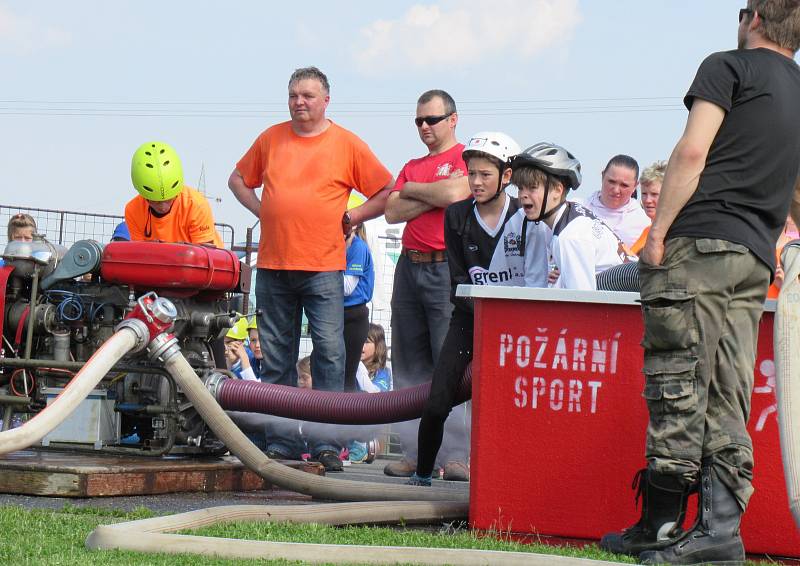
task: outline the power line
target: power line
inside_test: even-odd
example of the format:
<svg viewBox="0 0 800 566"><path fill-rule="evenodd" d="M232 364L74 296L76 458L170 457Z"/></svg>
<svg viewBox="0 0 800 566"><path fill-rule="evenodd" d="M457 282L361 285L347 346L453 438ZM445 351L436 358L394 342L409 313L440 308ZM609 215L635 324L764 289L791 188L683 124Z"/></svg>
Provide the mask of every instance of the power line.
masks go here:
<svg viewBox="0 0 800 566"><path fill-rule="evenodd" d="M173 106L177 105L246 106L270 106L277 105L285 107L287 103L285 100L279 102L259 101L165 101L147 100L142 101L84 100L76 99L59 100L43 99L39 100L25 99L12 99L8 100L0 100L0 104L40 104L117 105L121 106L140 105L146 106L155 105ZM597 102L655 101L660 100L682 100L683 96L646 96L644 97L610 97L588 98L558 98L524 99L517 100L509 99L498 99L470 100L458 101L458 105L473 104L527 104L550 103ZM415 104L415 100L393 101L339 100L333 99L331 104L340 105L395 105L406 106Z"/></svg>
<svg viewBox="0 0 800 566"><path fill-rule="evenodd" d="M235 110L189 109L185 110L165 109L78 108L74 107L62 108L51 107L31 108L8 106L0 106L0 115L19 116L33 116L124 117L217 118L259 118L267 116L286 116L286 110L265 110L258 112L251 110ZM667 104L588 105L503 108L482 107L465 109L458 113L463 116L509 116L532 115L586 114L641 112L684 111L683 104ZM395 117L408 118L411 114L402 110L338 109L332 108L329 113L333 115L374 118L390 118Z"/></svg>

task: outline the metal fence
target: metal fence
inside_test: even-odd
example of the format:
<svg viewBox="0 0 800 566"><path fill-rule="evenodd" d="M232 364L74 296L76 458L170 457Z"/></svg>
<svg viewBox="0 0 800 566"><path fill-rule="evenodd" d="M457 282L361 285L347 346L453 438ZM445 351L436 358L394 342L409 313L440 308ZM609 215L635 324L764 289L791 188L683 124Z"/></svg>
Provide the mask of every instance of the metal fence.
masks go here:
<svg viewBox="0 0 800 566"><path fill-rule="evenodd" d="M77 241L85 239L92 239L102 243L110 241L115 227L124 220L124 216L40 208L0 205L0 226L7 227L9 221L12 216L19 213L26 213L33 217L37 225L37 232L45 236L50 242L69 247ZM215 223L226 246L231 247L235 241L235 232L232 226L222 223Z"/></svg>

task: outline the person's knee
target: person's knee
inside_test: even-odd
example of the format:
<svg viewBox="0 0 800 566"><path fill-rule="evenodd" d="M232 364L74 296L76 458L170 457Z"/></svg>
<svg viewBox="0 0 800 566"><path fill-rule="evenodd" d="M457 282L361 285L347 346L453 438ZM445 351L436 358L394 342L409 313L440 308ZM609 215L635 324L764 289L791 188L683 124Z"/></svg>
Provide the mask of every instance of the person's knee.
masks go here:
<svg viewBox="0 0 800 566"><path fill-rule="evenodd" d="M422 420L429 422L434 422L444 424L451 412L452 408L449 403L437 402L435 400L429 399L424 408L422 414Z"/></svg>

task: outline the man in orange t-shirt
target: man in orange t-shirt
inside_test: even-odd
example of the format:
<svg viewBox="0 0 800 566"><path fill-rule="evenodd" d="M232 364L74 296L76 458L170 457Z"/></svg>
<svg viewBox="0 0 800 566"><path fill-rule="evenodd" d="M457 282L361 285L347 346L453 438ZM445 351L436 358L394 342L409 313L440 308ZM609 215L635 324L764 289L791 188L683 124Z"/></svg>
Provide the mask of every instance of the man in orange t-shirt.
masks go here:
<svg viewBox="0 0 800 566"><path fill-rule="evenodd" d="M386 200L393 185L392 175L357 136L326 118L325 113L330 97L327 77L316 67L297 69L289 80L289 103L290 121L274 125L262 133L238 163L229 180L229 187L238 200L261 221L261 235L258 254L256 289L257 305L262 314L258 324L264 358L265 376L269 382L295 386L302 309L308 318L313 344L311 365L314 389L342 391L344 386L343 293L343 271L345 267L345 237L356 225L383 214ZM353 187L370 199L347 213L347 202ZM263 187L260 200L254 189Z"/></svg>
<svg viewBox="0 0 800 566"><path fill-rule="evenodd" d="M182 166L174 148L162 142L147 142L138 148L133 157L131 172L132 181L139 194L127 203L125 210L125 218L130 234L130 240L139 240L209 244L223 248L222 240L215 227L213 215L209 203L201 193L184 185Z"/></svg>

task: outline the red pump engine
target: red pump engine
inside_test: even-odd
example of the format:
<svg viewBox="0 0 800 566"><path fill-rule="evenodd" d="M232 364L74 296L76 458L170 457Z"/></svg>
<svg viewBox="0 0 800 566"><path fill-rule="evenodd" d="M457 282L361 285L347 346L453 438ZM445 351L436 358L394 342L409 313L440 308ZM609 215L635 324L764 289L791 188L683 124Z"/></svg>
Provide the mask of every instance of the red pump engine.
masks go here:
<svg viewBox="0 0 800 566"><path fill-rule="evenodd" d="M113 242L106 245L102 254L100 276L107 283L133 285L136 290L155 290L161 294L170 294L169 290L193 291L197 293L204 291L244 291L240 285L240 271L242 265L234 252L209 246L175 243L153 242ZM250 277L242 281L243 286L249 285Z"/></svg>

